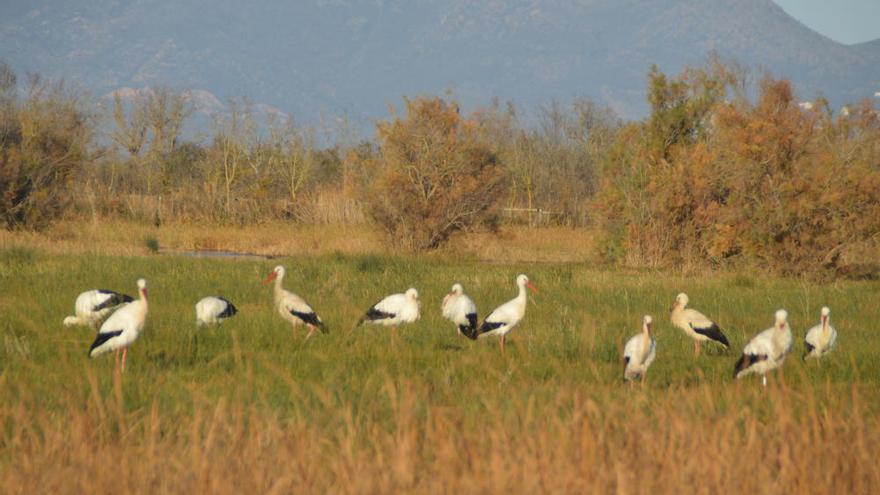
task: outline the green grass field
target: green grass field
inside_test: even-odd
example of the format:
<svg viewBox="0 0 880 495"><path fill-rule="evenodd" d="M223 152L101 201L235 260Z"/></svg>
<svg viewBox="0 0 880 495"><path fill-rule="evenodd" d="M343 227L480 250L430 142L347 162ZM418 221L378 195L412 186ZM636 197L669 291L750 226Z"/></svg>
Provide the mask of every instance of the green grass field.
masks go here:
<svg viewBox="0 0 880 495"><path fill-rule="evenodd" d="M880 486L876 455L880 448L880 338L880 282L842 282L827 284L737 275L686 277L649 273L597 271L581 264L487 264L434 257L328 255L263 261L151 257L67 256L16 247L0 251L0 425L0 493L75 492L333 492L606 492L631 493L735 490L754 493L876 493ZM79 291L102 287L135 295L138 276L149 280L150 310L147 327L129 352L126 374L115 377L113 355L86 358L93 335L88 328L66 329L61 324ZM461 282L483 315L515 295L514 277L524 271L541 292L531 296L525 320L510 334L507 358L500 356L496 339L473 342L460 337L439 312L440 301L454 282ZM796 345L784 368L784 384L774 376L765 391L757 376L735 382L731 375L739 350L752 335L772 325L775 309L788 309ZM287 267L286 287L308 299L332 331L305 341L301 327L295 336L273 309L271 287L260 283L277 263ZM734 349L726 354L711 349L694 359L692 343L668 322L668 308L679 291L688 292L692 305L721 323ZM401 327L396 343L383 327L351 328L365 309L385 294L412 286L420 290L423 317L414 325ZM623 385L620 355L624 341L639 330L644 313L655 316L658 350L645 389ZM817 322L821 305L830 305L832 323L840 333L837 348L822 362L801 362L804 331ZM223 295L235 303L241 313L218 328L196 330L193 304L204 295Z"/></svg>

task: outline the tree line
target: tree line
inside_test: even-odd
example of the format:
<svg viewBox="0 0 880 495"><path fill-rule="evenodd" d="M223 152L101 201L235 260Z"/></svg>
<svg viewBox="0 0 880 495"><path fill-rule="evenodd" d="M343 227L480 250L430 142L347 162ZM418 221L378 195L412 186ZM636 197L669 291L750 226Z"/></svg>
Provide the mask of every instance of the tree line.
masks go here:
<svg viewBox="0 0 880 495"><path fill-rule="evenodd" d="M749 263L786 273L837 272L852 252L880 241L880 118L870 99L835 113L822 98L801 106L789 81L765 76L750 98L744 71L715 59L671 77L652 67L647 79L648 118L624 123L612 111L585 99L547 105L531 118L523 118L513 105L495 101L466 114L454 100L438 97L405 98L401 111L378 123L374 138L357 142L320 143L311 129L272 114L260 116L246 100L230 100L229 110L216 117L207 138L185 140L182 133L195 108L187 93L156 87L123 98L118 92L106 109L63 84L30 76L22 83L7 65L0 63L0 216L6 229L40 229L57 218L124 217L161 224L170 221L248 224L273 219L311 223L373 223L402 249L423 250L443 246L454 232L494 228L502 222L546 222L596 230L602 258L613 264L660 267L684 264L726 266ZM539 208L548 215L532 216Z"/></svg>

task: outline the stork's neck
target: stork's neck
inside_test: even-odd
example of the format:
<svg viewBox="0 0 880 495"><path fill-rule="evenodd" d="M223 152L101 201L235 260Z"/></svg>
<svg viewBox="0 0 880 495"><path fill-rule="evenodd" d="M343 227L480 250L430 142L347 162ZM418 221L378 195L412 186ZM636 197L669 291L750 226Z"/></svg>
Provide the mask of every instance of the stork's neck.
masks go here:
<svg viewBox="0 0 880 495"><path fill-rule="evenodd" d="M274 283L274 297L276 301L280 301L283 297L284 290L282 286L283 280L283 275L280 275L275 278Z"/></svg>
<svg viewBox="0 0 880 495"><path fill-rule="evenodd" d="M830 331L830 318L826 316L822 318L822 333L827 335Z"/></svg>
<svg viewBox="0 0 880 495"><path fill-rule="evenodd" d="M652 339L651 333L647 325L643 325L643 336L642 341L640 362L644 362L646 359L650 350Z"/></svg>
<svg viewBox="0 0 880 495"><path fill-rule="evenodd" d="M139 289L139 299L144 307L146 308L148 305L148 297L145 289Z"/></svg>
<svg viewBox="0 0 880 495"><path fill-rule="evenodd" d="M515 300L520 307L525 308L527 301L527 290L525 284L518 284L519 292Z"/></svg>

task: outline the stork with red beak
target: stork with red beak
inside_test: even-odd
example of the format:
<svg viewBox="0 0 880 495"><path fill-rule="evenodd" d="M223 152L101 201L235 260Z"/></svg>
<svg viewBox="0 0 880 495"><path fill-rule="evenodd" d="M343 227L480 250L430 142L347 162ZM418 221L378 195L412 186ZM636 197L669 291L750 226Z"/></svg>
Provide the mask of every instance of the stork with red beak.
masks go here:
<svg viewBox="0 0 880 495"><path fill-rule="evenodd" d="M112 314L103 324L89 350L89 357L93 358L110 351L116 351L116 370L120 371L119 350L122 349L121 371L124 372L128 347L137 339L144 326L148 312L147 289L146 279L138 279L137 284L140 298L126 304Z"/></svg>
<svg viewBox="0 0 880 495"><path fill-rule="evenodd" d="M652 317L646 314L643 318L642 332L630 338L627 342L624 348L624 379L631 382L639 378L644 386L647 370L655 358L656 350L656 342L653 335L652 322Z"/></svg>
<svg viewBox="0 0 880 495"><path fill-rule="evenodd" d="M499 343L502 355L505 355L505 350L506 334L510 332L520 321L524 317L527 303L527 295L526 288L530 288L533 292L537 292L537 288L530 282L528 277L524 274L519 274L516 279L516 284L519 291L517 296L513 299L499 306L486 317L477 332L480 338L491 335L496 335L500 337Z"/></svg>
<svg viewBox="0 0 880 495"><path fill-rule="evenodd" d="M734 377L739 378L750 373L762 374L762 385L767 386L766 373L781 366L792 347L793 338L791 329L787 319L788 314L785 310L781 309L775 312L775 325L763 331L753 338L745 347L742 355L735 365Z"/></svg>
<svg viewBox="0 0 880 495"><path fill-rule="evenodd" d="M683 331L686 335L694 340L694 353L695 357L699 357L701 349L701 343L706 341L718 343L728 350L730 344L719 325L695 309L687 308L689 299L686 293L680 293L677 296L670 310L670 318L672 323Z"/></svg>
<svg viewBox="0 0 880 495"><path fill-rule="evenodd" d="M805 337L805 351L803 359L822 357L834 347L837 337L837 331L830 324L830 308L826 307L821 308L820 319L820 324L809 329Z"/></svg>
<svg viewBox="0 0 880 495"><path fill-rule="evenodd" d="M327 333L328 329L321 319L304 299L290 291L286 290L282 287L283 280L286 273L284 267L279 265L275 267L268 277L263 283L267 284L274 280L274 303L278 312L284 320L291 324L294 334L297 326L304 325L309 329L306 339L310 338L314 333L316 329L320 329L322 332Z"/></svg>

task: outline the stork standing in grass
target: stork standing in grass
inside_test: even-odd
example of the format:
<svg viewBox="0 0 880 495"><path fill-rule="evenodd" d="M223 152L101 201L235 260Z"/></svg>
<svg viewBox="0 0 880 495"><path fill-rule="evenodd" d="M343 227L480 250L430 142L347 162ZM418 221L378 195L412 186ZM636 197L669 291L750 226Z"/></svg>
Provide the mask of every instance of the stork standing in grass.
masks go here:
<svg viewBox="0 0 880 495"><path fill-rule="evenodd" d="M711 341L722 345L725 349L729 349L729 343L722 330L717 324L698 311L693 309L686 308L689 301L688 296L684 293L679 293L671 308L671 320L674 325L684 331L686 335L694 339L694 352L696 357L700 356L701 347L701 343L705 341Z"/></svg>
<svg viewBox="0 0 880 495"><path fill-rule="evenodd" d="M500 338L499 343L502 355L505 355L505 350L506 334L510 332L519 322L524 317L527 303L527 295L526 288L530 288L533 292L537 292L537 288L531 283L525 274L519 274L516 279L516 284L519 290L518 295L513 299L499 306L486 317L477 332L480 338L491 335L498 335Z"/></svg>
<svg viewBox="0 0 880 495"><path fill-rule="evenodd" d="M835 345L837 337L837 332L830 324L830 308L826 306L821 309L820 318L820 324L809 329L805 336L805 352L802 358L805 360L809 358L818 358L823 356L829 352Z"/></svg>
<svg viewBox="0 0 880 495"><path fill-rule="evenodd" d="M389 295L370 307L358 321L356 327L359 327L365 323L369 323L386 326L390 326L392 330L392 337L396 339L396 331L398 326L405 323L412 323L416 321L420 318L420 304L418 291L414 288L409 288L405 293Z"/></svg>
<svg viewBox="0 0 880 495"><path fill-rule="evenodd" d="M766 373L781 366L792 347L793 340L791 329L787 321L788 314L785 310L781 309L775 312L775 322L774 326L763 331L753 338L745 347L742 355L735 365L734 377L739 378L750 373L757 373L762 375L762 382L765 387L767 383Z"/></svg>
<svg viewBox="0 0 880 495"><path fill-rule="evenodd" d="M463 288L461 284L457 283L452 286L451 290L444 298L442 304L442 316L455 324L458 334L475 340L477 337L477 326L478 320L477 309L474 303L468 296L463 293Z"/></svg>
<svg viewBox="0 0 880 495"><path fill-rule="evenodd" d="M123 306L114 312L103 324L89 350L89 356L93 358L110 351L116 351L116 369L120 370L119 350L122 349L121 369L124 373L128 347L137 339L144 326L148 311L147 284L145 279L138 279L137 284L140 298Z"/></svg>
<svg viewBox="0 0 880 495"><path fill-rule="evenodd" d="M101 289L84 291L76 297L75 306L75 315L66 317L63 321L63 324L68 327L79 325L84 325L96 329L99 323L113 311L116 307L133 301L132 297L125 294L118 293L114 291Z"/></svg>
<svg viewBox="0 0 880 495"><path fill-rule="evenodd" d="M216 296L208 296L198 301L195 306L197 325L199 326L215 324L220 324L226 319L232 317L238 312L236 307L228 300L222 297Z"/></svg>
<svg viewBox="0 0 880 495"><path fill-rule="evenodd" d="M651 315L645 315L643 319L642 332L630 338L627 342L624 348L624 379L627 381L633 381L640 378L642 384L645 383L647 370L655 358L656 342L653 336L652 319Z"/></svg>
<svg viewBox="0 0 880 495"><path fill-rule="evenodd" d="M310 338L314 333L316 329L320 329L322 332L327 333L328 329L321 319L304 299L290 291L286 290L282 287L283 280L286 273L284 267L279 265L274 268L264 283L268 283L274 280L274 302L277 310L283 319L291 324L294 332L297 326L304 324L309 329L306 339Z"/></svg>

